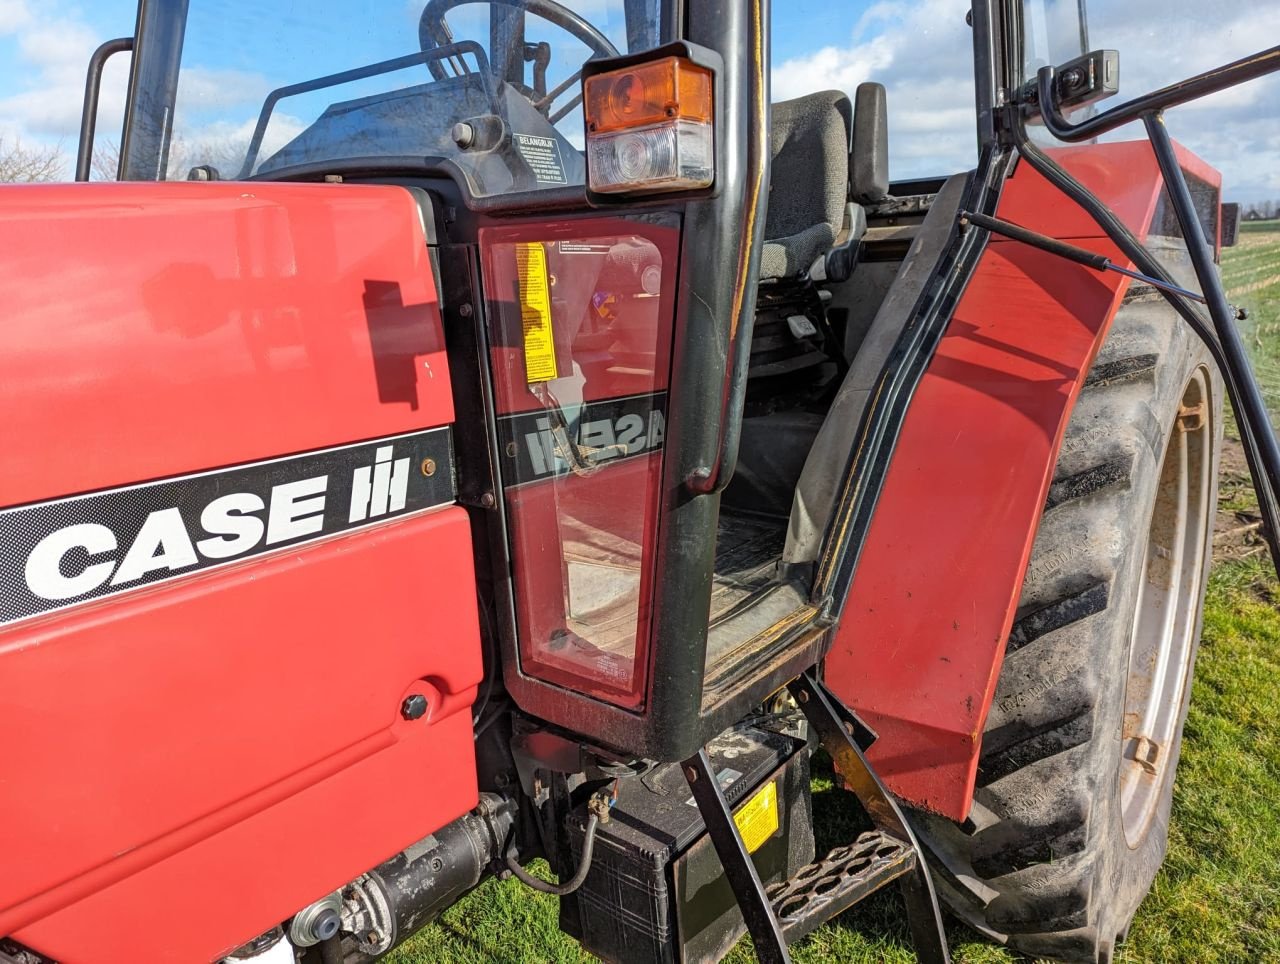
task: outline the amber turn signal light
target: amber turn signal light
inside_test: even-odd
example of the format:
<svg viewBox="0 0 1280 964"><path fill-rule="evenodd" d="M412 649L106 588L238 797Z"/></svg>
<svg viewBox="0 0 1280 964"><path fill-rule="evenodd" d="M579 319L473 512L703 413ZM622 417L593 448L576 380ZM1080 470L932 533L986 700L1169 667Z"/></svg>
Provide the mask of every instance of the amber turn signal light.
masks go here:
<svg viewBox="0 0 1280 964"><path fill-rule="evenodd" d="M713 87L711 71L680 56L668 57L590 76L584 79L584 107L589 187L599 193L644 193L697 189L710 186L714 180Z"/></svg>

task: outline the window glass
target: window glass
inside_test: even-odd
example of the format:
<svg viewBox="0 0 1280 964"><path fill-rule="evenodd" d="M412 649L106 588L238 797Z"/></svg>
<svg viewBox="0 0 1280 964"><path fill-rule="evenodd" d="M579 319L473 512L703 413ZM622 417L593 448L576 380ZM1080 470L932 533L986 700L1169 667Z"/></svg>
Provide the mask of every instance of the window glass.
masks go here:
<svg viewBox="0 0 1280 964"><path fill-rule="evenodd" d="M645 692L655 545L657 535L679 230L673 217L651 215L641 219L604 218L538 225L536 229L484 229L480 234L489 304L491 359L495 385L501 472L510 537L522 672L628 707L640 706Z"/></svg>
<svg viewBox="0 0 1280 964"><path fill-rule="evenodd" d="M213 164L223 178L269 173L304 164L358 157L441 157L463 170L474 194L488 195L583 183L582 124L576 73L587 59L649 48L663 41L660 0L624 4L624 0L571 0L562 4L570 13L554 23L509 4L436 2L352 4L321 0L303 5L235 0L190 0L167 176L182 179L193 165ZM454 137L455 124L471 121L470 143L461 147Z"/></svg>
<svg viewBox="0 0 1280 964"><path fill-rule="evenodd" d="M1280 33L1280 5L1271 0L1235 0L1228 4L1208 4L1197 0L1054 0L1023 0L1024 38L1024 71L1030 80L1041 65L1062 63L1085 49L1114 49L1120 53L1120 94L1096 104L1099 111L1267 48ZM1246 208L1280 197L1280 166L1275 163L1280 144L1280 77L1273 75L1176 108L1168 113L1168 126L1173 138L1222 173L1224 200L1241 202ZM1142 128L1135 123L1105 136L1104 141L1144 139ZM1048 139L1040 127L1036 139Z"/></svg>
<svg viewBox="0 0 1280 964"><path fill-rule="evenodd" d="M825 0L796 0L772 3L772 97L775 102L822 90L841 90L852 99L857 85L867 80L882 83L887 89L890 171L892 181L941 176L973 168L977 162L972 32L964 20L970 6L963 0L928 0L918 3L887 3L862 0L838 4Z"/></svg>

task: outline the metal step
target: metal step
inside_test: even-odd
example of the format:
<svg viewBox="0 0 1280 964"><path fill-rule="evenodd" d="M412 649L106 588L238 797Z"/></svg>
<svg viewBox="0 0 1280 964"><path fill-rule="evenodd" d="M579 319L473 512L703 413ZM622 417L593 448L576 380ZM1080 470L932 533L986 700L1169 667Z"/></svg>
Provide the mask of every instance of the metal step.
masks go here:
<svg viewBox="0 0 1280 964"><path fill-rule="evenodd" d="M836 847L827 856L804 867L791 878L773 885L766 892L788 944L795 942L889 883L915 870L917 857L910 844L878 830L862 833L852 844Z"/></svg>

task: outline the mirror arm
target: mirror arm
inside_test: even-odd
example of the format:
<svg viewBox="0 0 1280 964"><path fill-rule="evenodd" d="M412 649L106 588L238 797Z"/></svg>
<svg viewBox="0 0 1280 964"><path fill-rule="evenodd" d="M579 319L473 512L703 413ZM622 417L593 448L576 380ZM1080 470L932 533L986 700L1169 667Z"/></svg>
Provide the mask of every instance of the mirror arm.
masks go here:
<svg viewBox="0 0 1280 964"><path fill-rule="evenodd" d="M1089 140L1155 111L1161 111L1262 76L1280 70L1280 45L1149 93L1075 124L1070 123L1060 110L1055 92L1056 69L1051 66L1042 67L1036 75L1040 114L1046 129L1055 137L1065 142L1077 142Z"/></svg>

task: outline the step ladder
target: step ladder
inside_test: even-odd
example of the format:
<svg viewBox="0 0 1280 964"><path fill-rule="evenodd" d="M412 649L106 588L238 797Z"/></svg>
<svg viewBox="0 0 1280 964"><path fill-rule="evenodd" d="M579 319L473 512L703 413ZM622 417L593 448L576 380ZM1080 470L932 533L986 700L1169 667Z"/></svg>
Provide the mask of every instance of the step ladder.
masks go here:
<svg viewBox="0 0 1280 964"><path fill-rule="evenodd" d="M904 898L916 957L926 964L948 964L949 955L938 903L921 849L901 812L864 757L863 750L875 737L810 671L787 686L847 785L865 809L874 829L799 870L795 876L765 889L738 830L705 748L682 764L685 776L737 900L761 964L790 964L788 946L885 886L897 880Z"/></svg>

